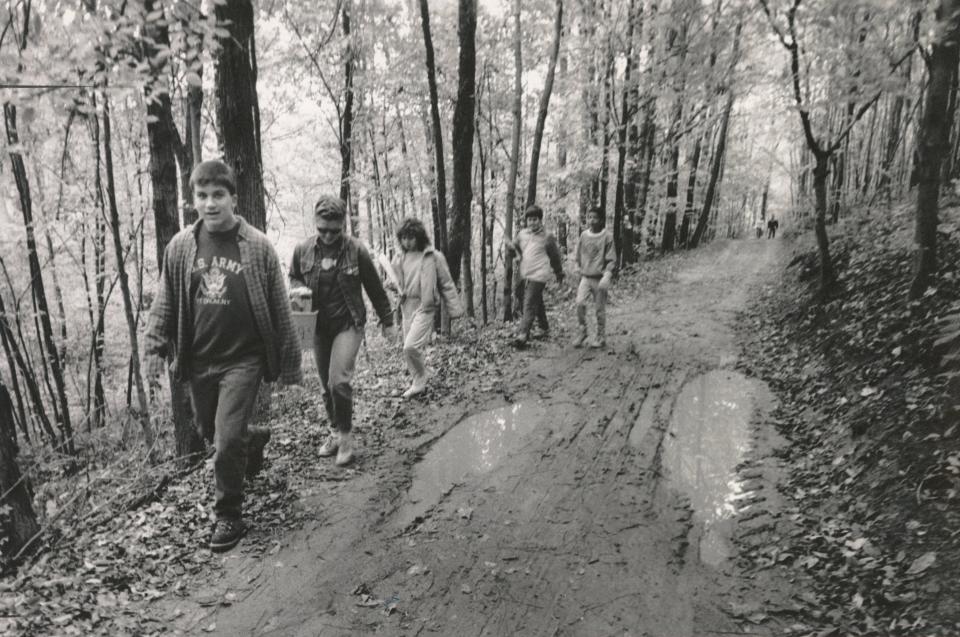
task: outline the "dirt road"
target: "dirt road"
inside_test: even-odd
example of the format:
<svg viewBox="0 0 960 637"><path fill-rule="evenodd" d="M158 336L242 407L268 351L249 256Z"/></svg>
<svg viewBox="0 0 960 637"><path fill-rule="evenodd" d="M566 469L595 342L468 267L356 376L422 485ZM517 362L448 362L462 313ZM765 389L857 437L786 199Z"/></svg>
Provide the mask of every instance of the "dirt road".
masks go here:
<svg viewBox="0 0 960 637"><path fill-rule="evenodd" d="M195 634L250 635L652 635L769 634L775 630L759 616L771 601L765 587L738 570L734 559L734 514L749 510L753 519L766 513L744 468L761 460L766 439L764 416L774 402L763 384L733 370L739 355L734 323L752 293L765 285L775 285L782 259L779 240L720 242L699 251L648 264L617 287L611 309L607 351L573 349L566 333L514 355L501 382L478 382L445 399L398 407L423 425L417 436L366 442L369 452L352 472L325 472L300 500L315 518L291 536L277 538L277 550L265 556L228 555L223 575L186 599L167 601L171 630Z"/></svg>

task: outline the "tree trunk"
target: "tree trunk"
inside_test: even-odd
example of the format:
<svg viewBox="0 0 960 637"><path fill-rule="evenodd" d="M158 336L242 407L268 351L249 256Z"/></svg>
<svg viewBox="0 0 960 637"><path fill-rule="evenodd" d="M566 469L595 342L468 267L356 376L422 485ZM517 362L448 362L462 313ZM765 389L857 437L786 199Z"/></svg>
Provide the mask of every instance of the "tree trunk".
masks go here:
<svg viewBox="0 0 960 637"><path fill-rule="evenodd" d="M264 232L266 228L266 216L263 180L258 96L256 90L257 74L254 32L254 14L251 0L227 0L224 4L216 4L216 19L229 30L229 36L221 39L221 47L217 55L215 76L217 112L222 139L224 160L236 170L238 211L251 225Z"/></svg>
<svg viewBox="0 0 960 637"><path fill-rule="evenodd" d="M448 248L450 269L453 280L459 285L462 263L465 255L469 255L471 236L472 174L476 77L476 0L459 0L459 34L458 93L453 119L452 137L453 157L453 185L452 214Z"/></svg>
<svg viewBox="0 0 960 637"><path fill-rule="evenodd" d="M6 386L0 382L0 507L9 507L6 513L0 516L1 527L8 541L2 545L4 555L10 558L30 550L29 543L38 535L39 527L32 505L32 495L27 477L21 474L16 459L18 448L16 441L13 406Z"/></svg>
<svg viewBox="0 0 960 637"><path fill-rule="evenodd" d="M686 195L686 201L680 231L679 242L682 247L688 247L688 242L691 222L694 215L695 194L697 175L700 161L702 146L702 136L698 134L695 144L693 153L690 162Z"/></svg>
<svg viewBox="0 0 960 637"><path fill-rule="evenodd" d="M635 11L635 0L631 0L628 7L627 43L626 58L621 99L621 110L618 134L617 180L615 192L613 234L616 251L621 264L624 258L624 234L626 234L627 242L632 243L632 230L629 226L629 222L625 223L626 193L626 166L627 148L631 130L634 143L636 139L636 127L634 121L636 114L631 115L631 97L637 90L631 85L632 77L634 28L636 20ZM635 206L635 192L630 203Z"/></svg>
<svg viewBox="0 0 960 637"><path fill-rule="evenodd" d="M813 183L815 195L815 232L820 258L820 291L822 296L827 296L834 288L836 281L836 277L829 250L829 240L826 230L827 202L827 179L829 171L829 156L820 152L815 154L816 162L813 173Z"/></svg>
<svg viewBox="0 0 960 637"><path fill-rule="evenodd" d="M532 143L526 203L526 208L536 203L539 161L543 135L551 96L553 87L562 33L563 7L563 0L556 0L556 11L554 24L553 41L542 93L540 100L536 124ZM628 55L628 65L630 60Z"/></svg>
<svg viewBox="0 0 960 637"><path fill-rule="evenodd" d="M521 0L513 0L514 35L513 39L514 57L514 88L512 110L512 127L510 163L507 180L504 231L504 238L508 243L513 238L516 185L519 166L520 140L522 124L522 77ZM513 295L514 291L514 261L512 251L506 250L504 256L503 317L504 321L513 321L514 315Z"/></svg>
<svg viewBox="0 0 960 637"><path fill-rule="evenodd" d="M13 173L19 197L26 232L27 248L33 295L42 328L42 338L45 350L50 360L50 369L56 388L56 397L60 408L57 415L61 436L61 442L65 451L71 455L76 453L62 363L53 336L53 332L39 258L37 252L34 230L30 187L22 155L14 150L19 144L16 115L16 107L10 103L4 103L5 125Z"/></svg>
<svg viewBox="0 0 960 637"><path fill-rule="evenodd" d="M427 80L429 89L431 121L432 141L435 157L436 188L435 201L434 243L437 248L446 254L447 248L447 227L445 170L442 132L439 112L434 51L430 27L428 0L419 0L422 28L426 53Z"/></svg>
<svg viewBox="0 0 960 637"><path fill-rule="evenodd" d="M94 195L97 213L93 221L93 238L91 242L93 250L93 281L94 297L87 299L92 332L91 350L94 368L93 378L94 382L92 404L90 410L90 420L94 428L101 427L105 420L106 400L103 379L103 364L105 349L106 279L106 254L105 239L106 235L105 220L108 216L106 207L102 177L102 151L99 118L93 117L90 122L94 147ZM86 289L89 290L89 279L85 266L83 273ZM85 247L82 252L85 261Z"/></svg>
<svg viewBox="0 0 960 637"><path fill-rule="evenodd" d="M720 177L723 158L724 157L729 120L734 100L734 95L732 91L728 91L726 104L722 113L720 127L717 138L717 146L711 159L711 166L710 177L704 197L704 201L696 227L692 237L689 242L689 248L696 248L703 239L706 232Z"/></svg>
<svg viewBox="0 0 960 637"><path fill-rule="evenodd" d="M116 195L112 154L110 103L108 96L103 94L103 137L105 165L107 182L106 190L109 207L109 216L118 273L130 341L130 353L139 409L137 415L140 420L148 452L153 453L156 437L151 421L148 401L140 368L139 346L137 328L124 256L121 234L119 212Z"/></svg>
<svg viewBox="0 0 960 637"><path fill-rule="evenodd" d="M918 134L917 161L918 183L915 234L915 250L913 276L908 294L910 300L920 299L937 271L937 248L938 203L941 180L941 165L949 143L949 130L954 114L949 111L951 83L958 64L958 46L960 42L960 0L942 0L937 10L937 17L941 27L942 39L934 42L929 59L929 81L927 85L923 118Z"/></svg>
<svg viewBox="0 0 960 637"><path fill-rule="evenodd" d="M354 48L351 36L350 13L350 0L343 3L342 14L342 31L347 42L345 50L344 108L340 125L340 150L341 160L340 189L339 196L347 205L352 236L359 237L359 218L352 201L351 182L352 153L353 145L352 134L354 114L354 91L353 80L355 64L354 59Z"/></svg>
<svg viewBox="0 0 960 637"><path fill-rule="evenodd" d="M14 336L12 327L9 322L8 316L17 316L7 312L2 296L0 294L0 335L2 335L9 368L14 371L14 362L21 373L28 395L33 405L33 413L39 423L41 431L52 441L57 441L57 436L45 408L40 387L35 374L31 370L17 341Z"/></svg>

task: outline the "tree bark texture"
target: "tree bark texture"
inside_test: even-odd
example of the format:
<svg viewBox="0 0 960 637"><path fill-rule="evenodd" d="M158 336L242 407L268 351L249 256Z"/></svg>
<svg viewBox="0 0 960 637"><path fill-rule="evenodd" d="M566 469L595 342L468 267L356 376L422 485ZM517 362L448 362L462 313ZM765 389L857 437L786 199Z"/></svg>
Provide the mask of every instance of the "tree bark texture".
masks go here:
<svg viewBox="0 0 960 637"><path fill-rule="evenodd" d="M449 262L452 278L459 286L463 258L470 253L469 246L471 240L472 173L474 134L474 119L476 94L476 35L477 13L476 0L459 0L459 19L458 34L459 40L458 89L452 130L453 166L453 192L448 252Z"/></svg>
<svg viewBox="0 0 960 637"><path fill-rule="evenodd" d="M219 125L223 147L224 160L236 170L238 211L251 225L264 232L266 228L266 216L259 123L259 106L256 88L257 76L254 30L254 12L251 0L227 0L225 4L216 6L216 17L220 23L228 22L229 37L222 39L216 61L215 90Z"/></svg>
<svg viewBox="0 0 960 637"><path fill-rule="evenodd" d="M436 177L435 191L434 234L434 244L442 252L447 252L447 221L445 168L442 131L439 110L434 51L430 26L429 6L427 0L419 0L422 28L426 53L426 66L430 100L430 105L432 140L435 158L434 164Z"/></svg>
<svg viewBox="0 0 960 637"><path fill-rule="evenodd" d="M933 43L929 59L929 79L926 90L924 111L919 134L917 153L917 167L918 179L913 276L908 294L910 300L920 299L937 271L937 246L938 204L941 181L941 168L944 157L949 147L949 130L954 114L949 111L951 84L958 65L958 47L960 43L960 0L943 0L938 7L937 15L942 31L941 39Z"/></svg>
<svg viewBox="0 0 960 637"><path fill-rule="evenodd" d="M526 202L525 207L533 205L536 201L538 182L539 161L542 142L550 101L552 93L562 34L563 16L563 0L556 0L556 11L554 24L553 39L543 90L541 94L535 128L531 148L531 154ZM630 60L628 55L628 65Z"/></svg>
<svg viewBox="0 0 960 637"><path fill-rule="evenodd" d="M16 459L18 451L15 431L13 405L7 387L0 382L0 507L10 507L0 515L0 527L8 540L1 545L4 555L12 558L21 553L40 531L32 504L32 495L27 478L20 472Z"/></svg>
<svg viewBox="0 0 960 637"><path fill-rule="evenodd" d="M342 31L347 43L345 50L344 71L344 107L340 124L340 145L341 163L340 186L339 196L347 205L347 210L350 217L350 228L352 236L359 237L359 217L352 202L351 177L353 141L352 137L354 113L354 70L355 66L354 49L351 33L350 14L350 0L343 3L342 14Z"/></svg>

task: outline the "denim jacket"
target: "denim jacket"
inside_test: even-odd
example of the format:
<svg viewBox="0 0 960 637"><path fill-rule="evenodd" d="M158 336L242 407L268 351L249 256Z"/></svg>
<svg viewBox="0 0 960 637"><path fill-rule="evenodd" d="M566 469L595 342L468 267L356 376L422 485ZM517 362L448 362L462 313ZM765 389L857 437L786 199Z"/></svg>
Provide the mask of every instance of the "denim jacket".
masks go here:
<svg viewBox="0 0 960 637"><path fill-rule="evenodd" d="M394 321L389 300L368 250L358 240L345 236L342 240L342 247L337 259L336 270L336 280L343 294L355 326L362 327L366 322L366 310L360 289L365 290L378 316L381 326L392 326ZM318 243L318 235L314 235L299 244L295 249L289 273L290 285L305 286L315 293L319 274L320 249ZM323 301L312 295L311 310L317 310Z"/></svg>

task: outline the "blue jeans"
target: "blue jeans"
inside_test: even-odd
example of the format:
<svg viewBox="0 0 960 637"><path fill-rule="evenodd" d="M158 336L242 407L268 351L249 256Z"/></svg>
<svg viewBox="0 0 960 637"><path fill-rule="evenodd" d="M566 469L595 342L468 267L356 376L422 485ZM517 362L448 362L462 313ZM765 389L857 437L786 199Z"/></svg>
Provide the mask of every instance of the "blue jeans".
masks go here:
<svg viewBox="0 0 960 637"><path fill-rule="evenodd" d="M260 356L209 365L194 365L190 385L191 394L199 433L205 439L214 443L215 502L214 509L218 518L240 518L242 509L244 476L247 459L247 448L249 440L248 424L256 402L259 387L265 372L265 363Z"/></svg>
<svg viewBox="0 0 960 637"><path fill-rule="evenodd" d="M345 434L351 431L353 406L351 381L354 374L356 359L364 334L362 329L351 326L336 333L332 333L323 329L316 331L314 339L314 353L319 374L322 382L324 405L333 429Z"/></svg>

